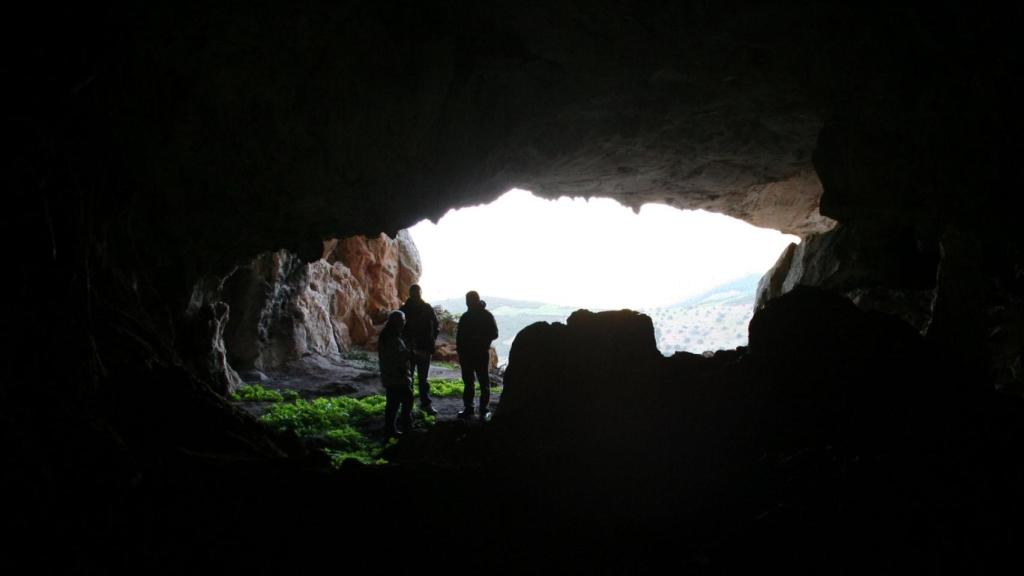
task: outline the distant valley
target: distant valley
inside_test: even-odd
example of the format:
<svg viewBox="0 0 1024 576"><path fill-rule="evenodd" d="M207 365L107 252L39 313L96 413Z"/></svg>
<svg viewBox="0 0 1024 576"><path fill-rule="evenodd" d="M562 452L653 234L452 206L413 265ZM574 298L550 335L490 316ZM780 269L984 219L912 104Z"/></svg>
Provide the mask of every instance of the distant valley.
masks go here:
<svg viewBox="0 0 1024 576"><path fill-rule="evenodd" d="M761 275L752 275L722 285L692 298L668 306L636 309L652 318L659 350L666 356L678 351L698 353L739 347L747 344L747 326L752 315L757 285ZM499 338L494 344L501 364L506 362L512 341L520 330L536 322L563 322L577 307L502 298L485 298L488 310L494 314L499 330ZM449 299L431 303L459 315L466 310L463 300Z"/></svg>

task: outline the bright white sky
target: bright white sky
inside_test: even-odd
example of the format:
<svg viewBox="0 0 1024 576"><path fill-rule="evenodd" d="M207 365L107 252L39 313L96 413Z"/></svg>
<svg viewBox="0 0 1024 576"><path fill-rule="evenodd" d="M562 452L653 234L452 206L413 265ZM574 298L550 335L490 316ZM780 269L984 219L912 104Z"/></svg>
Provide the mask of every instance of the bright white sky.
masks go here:
<svg viewBox="0 0 1024 576"><path fill-rule="evenodd" d="M468 290L477 290L484 299L500 297L573 306L609 309L651 307L675 303L737 278L768 270L788 244L799 239L722 215L701 211L683 211L662 204L645 204L638 214L610 199L539 199L526 190L513 189L489 205L449 211L436 225L426 219L409 230L419 250L423 267L420 283L426 301L463 297Z"/></svg>

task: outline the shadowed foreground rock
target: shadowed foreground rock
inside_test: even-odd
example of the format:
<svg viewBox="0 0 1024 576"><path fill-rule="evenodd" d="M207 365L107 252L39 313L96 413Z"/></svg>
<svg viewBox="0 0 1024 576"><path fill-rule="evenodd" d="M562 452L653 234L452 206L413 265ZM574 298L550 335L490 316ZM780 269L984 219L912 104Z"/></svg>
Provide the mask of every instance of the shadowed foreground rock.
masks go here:
<svg viewBox="0 0 1024 576"><path fill-rule="evenodd" d="M1023 509L1018 492L1003 482L997 494L975 476L979 469L1024 480L1024 461L1002 451L1023 441L1021 406L1001 407L993 393L967 395L957 366L936 358L916 331L894 317L862 311L842 297L806 287L769 302L750 322L750 348L718 353L709 358L679 352L668 359L657 354L649 318L632 312L574 313L565 325L538 323L523 331L512 346L501 408L494 421L515 448L518 468L533 470L537 485L564 498L560 505L581 513L620 518L625 524L667 524L692 537L695 548L738 545L763 555L759 560L811 566L838 554L848 567L912 565L919 546L947 561L971 565L974 555L990 537L1009 549L1008 522ZM730 557L725 549L715 563L757 564L755 557ZM981 528L949 524L962 514L978 515ZM956 551L940 549L943 538L956 538L964 546ZM786 559L787 551L798 542L806 557ZM714 543L718 538L737 539L730 544Z"/></svg>

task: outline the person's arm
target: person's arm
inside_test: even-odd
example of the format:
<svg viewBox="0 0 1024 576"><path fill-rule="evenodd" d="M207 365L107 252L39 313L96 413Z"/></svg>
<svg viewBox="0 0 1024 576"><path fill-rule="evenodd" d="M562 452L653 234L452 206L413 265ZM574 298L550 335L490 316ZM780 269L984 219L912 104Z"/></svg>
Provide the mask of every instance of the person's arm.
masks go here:
<svg viewBox="0 0 1024 576"><path fill-rule="evenodd" d="M386 349L387 345L386 339L382 338L378 338L378 365L379 371L383 376L386 372L388 350Z"/></svg>
<svg viewBox="0 0 1024 576"><path fill-rule="evenodd" d="M460 353L464 351L464 347L466 339L466 330L469 324L466 320L468 314L464 313L460 318L457 325L456 334L456 350Z"/></svg>
<svg viewBox="0 0 1024 576"><path fill-rule="evenodd" d="M380 338L378 348L379 368L382 379L387 386L393 376L393 367L395 366L398 355L397 343L400 338L396 335L392 335L390 338Z"/></svg>
<svg viewBox="0 0 1024 576"><path fill-rule="evenodd" d="M490 341L496 340L498 337L498 329L496 325L496 321L493 315L494 314L488 313L489 331Z"/></svg>
<svg viewBox="0 0 1024 576"><path fill-rule="evenodd" d="M436 341L439 334L439 323L437 317L436 312L432 306L428 306L430 314L430 320L432 328L432 340Z"/></svg>
<svg viewBox="0 0 1024 576"><path fill-rule="evenodd" d="M403 365L409 362L412 354L411 349L402 337L396 339L395 348L395 354L397 358L396 363Z"/></svg>

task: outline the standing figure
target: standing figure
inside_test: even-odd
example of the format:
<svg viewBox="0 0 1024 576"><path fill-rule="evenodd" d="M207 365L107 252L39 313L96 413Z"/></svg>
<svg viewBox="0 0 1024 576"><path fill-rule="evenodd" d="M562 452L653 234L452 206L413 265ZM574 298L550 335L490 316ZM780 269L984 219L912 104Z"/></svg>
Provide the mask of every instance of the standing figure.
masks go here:
<svg viewBox="0 0 1024 576"><path fill-rule="evenodd" d="M428 414L436 415L437 411L433 408L428 379L431 357L434 351L437 337L439 332L439 324L434 309L422 299L420 286L415 284L409 287L409 297L400 309L405 314L406 320L403 336L411 351L409 366L410 377L415 378L418 372L418 385L421 409Z"/></svg>
<svg viewBox="0 0 1024 576"><path fill-rule="evenodd" d="M412 418L411 413L413 397L408 367L410 353L401 335L405 322L405 314L397 310L390 313L385 326L379 335L378 344L379 365L382 383L385 389L386 401L384 414L385 422L385 432L392 435L401 435L400 427L406 430L411 428Z"/></svg>
<svg viewBox="0 0 1024 576"><path fill-rule="evenodd" d="M463 399L465 410L457 415L461 418L468 418L474 415L473 399L474 395L474 377L480 381L480 394L479 417L485 421L489 415L488 408L490 395L489 368L489 350L492 341L499 336L494 316L486 309L486 303L482 301L476 291L471 291L466 294L467 311L459 319L456 337L456 344L464 385Z"/></svg>

